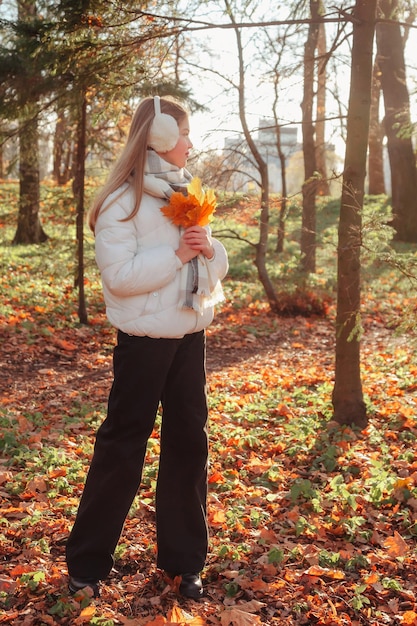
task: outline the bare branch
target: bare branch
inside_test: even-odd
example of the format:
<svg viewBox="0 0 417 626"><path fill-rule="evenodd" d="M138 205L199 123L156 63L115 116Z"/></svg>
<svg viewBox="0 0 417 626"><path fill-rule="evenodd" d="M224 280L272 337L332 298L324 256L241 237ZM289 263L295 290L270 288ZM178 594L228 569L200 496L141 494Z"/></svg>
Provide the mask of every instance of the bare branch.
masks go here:
<svg viewBox="0 0 417 626"><path fill-rule="evenodd" d="M244 237L243 238L240 234L235 231L231 229L225 229L221 230L217 230L213 231L213 235L216 237L220 237L220 236L224 238L234 239L245 242L246 243L254 248L257 248L258 244L252 242Z"/></svg>

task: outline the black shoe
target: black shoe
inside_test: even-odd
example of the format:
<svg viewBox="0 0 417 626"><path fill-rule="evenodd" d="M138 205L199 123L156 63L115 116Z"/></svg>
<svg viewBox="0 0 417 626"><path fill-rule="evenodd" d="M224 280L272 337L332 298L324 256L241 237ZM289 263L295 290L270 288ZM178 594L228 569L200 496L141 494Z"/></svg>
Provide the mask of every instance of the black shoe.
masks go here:
<svg viewBox="0 0 417 626"><path fill-rule="evenodd" d="M73 577L70 577L68 586L71 594L76 594L76 593L85 589L90 589L92 593L92 597L96 598L100 595L99 589L99 585L98 581L85 580L81 579L77 579Z"/></svg>
<svg viewBox="0 0 417 626"><path fill-rule="evenodd" d="M199 573L185 573L181 575L181 581L179 585L179 592L183 597L191 598L196 600L200 598L203 594L203 590L202 581Z"/></svg>

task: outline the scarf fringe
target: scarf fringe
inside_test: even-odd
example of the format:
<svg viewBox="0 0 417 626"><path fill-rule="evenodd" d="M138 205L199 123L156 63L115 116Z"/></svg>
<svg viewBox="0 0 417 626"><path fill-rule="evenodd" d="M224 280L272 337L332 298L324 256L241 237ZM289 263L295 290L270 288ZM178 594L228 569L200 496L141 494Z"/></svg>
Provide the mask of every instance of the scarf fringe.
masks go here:
<svg viewBox="0 0 417 626"><path fill-rule="evenodd" d="M200 254L196 258L198 265L198 286L193 294L189 287L195 276L195 269L193 269L191 262L184 264L181 270L181 281L179 307L196 311L202 315L206 309L215 305L225 300L222 286L220 281L213 278L210 272L210 261Z"/></svg>

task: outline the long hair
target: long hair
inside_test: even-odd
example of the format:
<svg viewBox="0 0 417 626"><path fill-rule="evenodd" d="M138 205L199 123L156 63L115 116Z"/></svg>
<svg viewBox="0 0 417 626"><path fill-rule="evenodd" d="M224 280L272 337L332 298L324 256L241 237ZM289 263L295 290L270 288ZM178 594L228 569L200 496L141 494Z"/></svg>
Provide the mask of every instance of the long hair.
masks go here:
<svg viewBox="0 0 417 626"><path fill-rule="evenodd" d="M95 198L88 213L88 223L90 228L94 232L97 219L108 196L117 190L127 181L133 186L135 201L132 211L126 219L131 219L138 213L144 190L144 175L150 127L155 116L154 97L147 97L141 101L134 114L125 147L110 173L106 182ZM187 110L177 101L168 97L160 97L161 112L172 116L179 124L187 114Z"/></svg>

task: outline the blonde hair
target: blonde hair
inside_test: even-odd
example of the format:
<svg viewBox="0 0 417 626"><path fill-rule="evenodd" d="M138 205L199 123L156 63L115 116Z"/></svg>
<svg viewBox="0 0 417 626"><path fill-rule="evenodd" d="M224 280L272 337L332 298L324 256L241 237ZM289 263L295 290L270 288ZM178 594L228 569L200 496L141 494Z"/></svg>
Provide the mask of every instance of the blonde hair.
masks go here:
<svg viewBox="0 0 417 626"><path fill-rule="evenodd" d="M134 114L125 147L110 173L106 182L95 198L88 213L88 223L93 233L99 215L108 196L117 190L128 180L134 189L135 201L132 211L125 220L132 219L138 212L143 194L144 174L150 127L155 116L154 97L147 97L141 101ZM172 116L179 124L188 113L181 103L169 97L160 97L161 112Z"/></svg>

